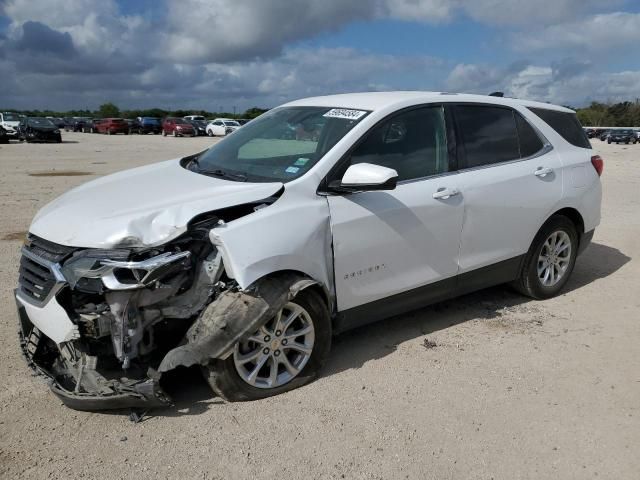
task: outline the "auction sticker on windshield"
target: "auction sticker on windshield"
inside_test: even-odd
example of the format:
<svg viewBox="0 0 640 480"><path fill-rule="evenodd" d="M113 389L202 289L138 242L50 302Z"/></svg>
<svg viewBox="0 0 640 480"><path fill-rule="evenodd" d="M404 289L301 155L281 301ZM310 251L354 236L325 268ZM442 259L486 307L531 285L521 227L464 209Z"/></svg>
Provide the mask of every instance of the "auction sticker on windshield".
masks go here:
<svg viewBox="0 0 640 480"><path fill-rule="evenodd" d="M358 120L367 113L366 111L347 109L340 109L337 108L330 110L322 116L329 118L338 118L354 120Z"/></svg>

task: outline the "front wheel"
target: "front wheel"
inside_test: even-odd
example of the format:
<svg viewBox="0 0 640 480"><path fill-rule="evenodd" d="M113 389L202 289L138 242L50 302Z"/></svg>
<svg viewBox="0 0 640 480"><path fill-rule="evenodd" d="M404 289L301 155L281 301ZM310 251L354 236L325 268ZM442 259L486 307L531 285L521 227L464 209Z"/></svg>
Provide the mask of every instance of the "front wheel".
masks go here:
<svg viewBox="0 0 640 480"><path fill-rule="evenodd" d="M566 217L561 215L555 215L550 218L540 230L536 236L525 258L519 278L514 283L514 287L523 294L538 300L550 298L558 294L566 284L574 268L578 250L578 234L574 223Z"/></svg>
<svg viewBox="0 0 640 480"><path fill-rule="evenodd" d="M207 130L207 134L209 137L213 137L214 135L212 130Z"/></svg>
<svg viewBox="0 0 640 480"><path fill-rule="evenodd" d="M216 394L227 401L247 401L269 397L295 389L308 383L316 377L329 352L331 344L331 323L327 307L315 290L302 290L293 300L285 305L277 315L247 339L236 344L233 354L225 360L212 360L208 366L204 368L205 377Z"/></svg>

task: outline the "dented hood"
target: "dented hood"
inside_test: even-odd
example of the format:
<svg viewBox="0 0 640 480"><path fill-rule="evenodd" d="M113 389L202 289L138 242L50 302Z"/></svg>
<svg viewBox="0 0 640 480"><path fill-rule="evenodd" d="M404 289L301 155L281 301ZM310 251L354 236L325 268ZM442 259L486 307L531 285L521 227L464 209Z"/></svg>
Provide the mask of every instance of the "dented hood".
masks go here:
<svg viewBox="0 0 640 480"><path fill-rule="evenodd" d="M172 160L109 175L87 183L64 194L41 209L32 222L30 232L47 240L64 245L91 248L113 248L117 246L139 247L160 245L182 234L186 229L188 222L197 215L206 212L265 199L277 193L282 187L282 183L250 183L229 181L202 175L184 169L180 164L180 160Z"/></svg>

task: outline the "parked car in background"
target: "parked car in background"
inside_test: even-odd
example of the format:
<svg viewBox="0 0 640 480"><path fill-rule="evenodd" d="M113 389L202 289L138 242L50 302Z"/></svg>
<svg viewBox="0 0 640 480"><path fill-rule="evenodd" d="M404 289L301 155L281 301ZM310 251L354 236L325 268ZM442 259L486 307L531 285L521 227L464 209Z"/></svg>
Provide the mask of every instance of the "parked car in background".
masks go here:
<svg viewBox="0 0 640 480"><path fill-rule="evenodd" d="M21 328L20 346L31 367L49 378L50 389L69 407L87 410L160 407L172 402L161 386L161 376L179 367L200 366L214 393L229 401L257 400L297 388L315 379L329 355L333 334L486 287L509 283L526 296L542 301L560 294L570 279L577 258L589 244L600 221L602 159L593 151L573 110L551 104L487 96L425 92L386 92L325 96L294 101L274 109L206 151L103 177L66 193L42 209L33 220L22 253L16 298ZM321 126L320 141L280 135L305 128L304 124Z"/></svg>
<svg viewBox="0 0 640 480"><path fill-rule="evenodd" d="M242 126L235 120L224 118L217 118L212 121L207 125L206 130L207 135L212 136L224 136L234 132Z"/></svg>
<svg viewBox="0 0 640 480"><path fill-rule="evenodd" d="M236 121L242 126L243 126L252 120L248 119L237 119Z"/></svg>
<svg viewBox="0 0 640 480"><path fill-rule="evenodd" d="M137 133L138 127L138 123L136 119L124 119L127 124L128 128L128 134Z"/></svg>
<svg viewBox="0 0 640 480"><path fill-rule="evenodd" d="M5 128L0 125L0 144L5 144L10 143L9 139L10 137L8 136L6 131Z"/></svg>
<svg viewBox="0 0 640 480"><path fill-rule="evenodd" d="M206 120L192 119L188 119L184 117L186 121L192 125L194 129L196 136L202 136L207 135L206 129L207 125L207 124Z"/></svg>
<svg viewBox="0 0 640 480"><path fill-rule="evenodd" d="M21 119L18 113L11 112L0 112L0 124L5 130L6 134L10 137L17 138L17 128L19 124Z"/></svg>
<svg viewBox="0 0 640 480"><path fill-rule="evenodd" d="M138 134L146 134L151 133L156 134L160 134L162 130L162 125L160 119L155 117L137 117L137 122Z"/></svg>
<svg viewBox="0 0 640 480"><path fill-rule="evenodd" d="M602 141L606 141L611 132L611 130L603 130L600 134L598 138Z"/></svg>
<svg viewBox="0 0 640 480"><path fill-rule="evenodd" d="M84 130L85 124L92 121L92 117L74 117L72 126L71 130L74 132L83 132Z"/></svg>
<svg viewBox="0 0 640 480"><path fill-rule="evenodd" d="M65 126L65 120L59 117L49 117L51 116L45 118L49 119L55 125L60 129L64 128Z"/></svg>
<svg viewBox="0 0 640 480"><path fill-rule="evenodd" d="M206 123L206 119L204 116L200 115L190 115L182 117L186 120L194 120L205 121Z"/></svg>
<svg viewBox="0 0 640 480"><path fill-rule="evenodd" d="M102 119L97 118L93 118L88 120L84 122L82 130L82 132L87 133L98 133L97 130L97 125Z"/></svg>
<svg viewBox="0 0 640 480"><path fill-rule="evenodd" d="M99 121L95 126L95 130L99 133L110 135L121 133L127 135L129 134L129 126L125 120L121 118L104 118Z"/></svg>
<svg viewBox="0 0 640 480"><path fill-rule="evenodd" d="M640 129L636 129L634 130L634 134L635 136L637 141L640 141Z"/></svg>
<svg viewBox="0 0 640 480"><path fill-rule="evenodd" d="M61 133L58 127L48 119L43 117L26 117L21 120L17 128L18 132L18 139L29 143L34 142L51 142L60 143L62 142Z"/></svg>
<svg viewBox="0 0 640 480"><path fill-rule="evenodd" d="M194 136L196 135L195 131L193 127L188 121L183 118L168 117L163 120L162 126L162 135L164 136L171 135L175 137L180 136Z"/></svg>
<svg viewBox="0 0 640 480"><path fill-rule="evenodd" d="M635 144L637 141L636 135L632 129L621 129L619 130L612 130L609 135L607 139L607 144L616 143L623 143L627 144L631 143Z"/></svg>

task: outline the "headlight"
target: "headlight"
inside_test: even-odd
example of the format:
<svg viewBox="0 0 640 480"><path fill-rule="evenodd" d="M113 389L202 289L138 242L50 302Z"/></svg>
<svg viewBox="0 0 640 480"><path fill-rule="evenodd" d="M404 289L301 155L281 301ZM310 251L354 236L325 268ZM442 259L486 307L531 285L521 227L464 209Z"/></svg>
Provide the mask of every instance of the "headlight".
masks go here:
<svg viewBox="0 0 640 480"><path fill-rule="evenodd" d="M113 252L113 256L108 251L94 251L88 250L70 259L62 266L62 274L73 289L81 279L100 279L105 287L111 290L128 290L146 287L170 273L188 266L185 263L191 255L190 251L176 252L177 253L167 252L139 261L127 261L128 252L124 251Z"/></svg>

